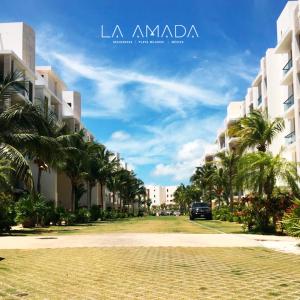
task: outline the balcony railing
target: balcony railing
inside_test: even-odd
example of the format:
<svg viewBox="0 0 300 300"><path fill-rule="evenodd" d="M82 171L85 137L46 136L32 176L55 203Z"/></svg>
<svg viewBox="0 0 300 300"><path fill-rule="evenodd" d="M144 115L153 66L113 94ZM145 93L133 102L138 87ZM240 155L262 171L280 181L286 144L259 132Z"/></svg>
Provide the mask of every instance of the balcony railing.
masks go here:
<svg viewBox="0 0 300 300"><path fill-rule="evenodd" d="M285 136L285 140L287 145L293 144L296 140L295 131L292 132Z"/></svg>
<svg viewBox="0 0 300 300"><path fill-rule="evenodd" d="M284 109L285 111L289 109L294 103L294 95L290 95L288 99L284 101Z"/></svg>
<svg viewBox="0 0 300 300"><path fill-rule="evenodd" d="M290 58L290 59L283 68L283 74L286 74L292 67L292 58Z"/></svg>
<svg viewBox="0 0 300 300"><path fill-rule="evenodd" d="M262 101L262 96L260 95L257 100L258 106L261 105Z"/></svg>

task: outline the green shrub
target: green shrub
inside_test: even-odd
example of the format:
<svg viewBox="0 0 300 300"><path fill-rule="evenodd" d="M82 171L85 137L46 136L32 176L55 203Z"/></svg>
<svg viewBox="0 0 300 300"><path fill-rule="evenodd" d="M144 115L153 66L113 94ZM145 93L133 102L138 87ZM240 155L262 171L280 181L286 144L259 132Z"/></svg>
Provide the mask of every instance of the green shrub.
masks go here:
<svg viewBox="0 0 300 300"><path fill-rule="evenodd" d="M11 226L15 224L14 220L15 218L15 214L14 203L12 197L9 195L1 192L0 197L0 232L6 232L10 230Z"/></svg>
<svg viewBox="0 0 300 300"><path fill-rule="evenodd" d="M93 205L90 209L90 220L93 221L97 221L100 217L100 210L99 206L95 205Z"/></svg>
<svg viewBox="0 0 300 300"><path fill-rule="evenodd" d="M77 217L61 207L55 208L55 205L53 201L46 201L44 197L38 194L29 194L24 196L16 203L15 207L16 215L15 219L17 223L21 223L25 227L33 227L37 225L41 226L58 225L62 225L63 222L67 225L74 224Z"/></svg>
<svg viewBox="0 0 300 300"><path fill-rule="evenodd" d="M226 221L231 221L233 220L233 216L230 210L230 207L225 205L214 209L213 212L213 218L217 220Z"/></svg>
<svg viewBox="0 0 300 300"><path fill-rule="evenodd" d="M28 194L19 199L15 206L16 216L16 222L21 224L25 227L33 227L36 225L44 225L46 217L51 215L51 207L42 195L38 194Z"/></svg>
<svg viewBox="0 0 300 300"><path fill-rule="evenodd" d="M67 225L74 225L76 221L76 215L73 213L66 211L65 212L63 215L63 220L66 226Z"/></svg>
<svg viewBox="0 0 300 300"><path fill-rule="evenodd" d="M140 208L138 211L137 217L138 216L139 217L143 217L145 212L144 213L144 209Z"/></svg>
<svg viewBox="0 0 300 300"><path fill-rule="evenodd" d="M292 202L292 195L288 192L277 188L269 198L265 196L261 197L256 194L250 194L242 198L242 201L240 207L241 219L248 231L271 233L276 232L278 223L281 221L285 211L291 206Z"/></svg>
<svg viewBox="0 0 300 300"><path fill-rule="evenodd" d="M90 211L86 208L79 208L76 212L76 222L81 223L88 223L90 221L91 215Z"/></svg>
<svg viewBox="0 0 300 300"><path fill-rule="evenodd" d="M283 227L287 234L293 236L300 237L300 200L295 200L294 202L294 206L291 208L285 213L282 221Z"/></svg>

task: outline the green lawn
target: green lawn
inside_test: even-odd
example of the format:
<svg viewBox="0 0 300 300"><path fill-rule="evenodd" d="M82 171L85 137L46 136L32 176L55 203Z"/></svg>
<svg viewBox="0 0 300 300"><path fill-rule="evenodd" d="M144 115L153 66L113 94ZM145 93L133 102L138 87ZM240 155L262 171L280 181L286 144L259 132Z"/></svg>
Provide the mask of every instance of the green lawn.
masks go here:
<svg viewBox="0 0 300 300"><path fill-rule="evenodd" d="M114 248L79 248L28 250L0 250L0 298L11 299L180 299L299 299L300 283L300 257L296 255L286 254L260 248L151 248L140 247L134 248Z"/></svg>
<svg viewBox="0 0 300 300"><path fill-rule="evenodd" d="M45 228L15 230L11 233L15 235L23 235L38 234L47 235L70 234L86 234L109 233L117 232L122 233L175 233L179 232L186 233L218 233L222 232L231 233L242 233L241 224L218 221L197 220L192 222L185 216L176 217L174 216L156 217L148 216L150 217L124 219L104 222L94 222L89 224L72 226L52 226Z"/></svg>

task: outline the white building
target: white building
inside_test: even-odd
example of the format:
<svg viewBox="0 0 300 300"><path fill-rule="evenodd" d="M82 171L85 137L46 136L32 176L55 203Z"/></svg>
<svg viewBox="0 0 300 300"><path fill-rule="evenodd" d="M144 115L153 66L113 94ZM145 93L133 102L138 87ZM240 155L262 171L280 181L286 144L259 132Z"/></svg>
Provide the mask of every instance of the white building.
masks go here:
<svg viewBox="0 0 300 300"><path fill-rule="evenodd" d="M35 66L35 33L33 29L24 23L20 22L17 23L0 23L0 76L4 76L11 72L18 71L23 73L24 78L28 83L28 93L20 94L15 95L5 103L4 107L0 107L0 111L14 104L26 101L39 106L45 114L51 113L56 116L57 120L62 121L69 127L70 131L75 132L84 129L85 136L86 140L92 141L95 137L86 129L81 121L81 96L79 92L68 90L67 86L51 66ZM64 174L51 169L47 172L43 172L41 183L41 193L49 200L54 201L56 205L71 209L71 184L69 178ZM91 196L92 194L91 204L100 205L101 194L99 184L92 189ZM110 197L110 193L105 186L103 189L103 209L109 204ZM37 166L31 162L32 171L35 181L37 177ZM87 205L87 192L80 200L80 205Z"/></svg>
<svg viewBox="0 0 300 300"><path fill-rule="evenodd" d="M159 206L163 204L169 205L174 204L174 192L176 191L177 187L178 186L168 186L150 185L146 185L147 195L147 196L152 202L151 206Z"/></svg>
<svg viewBox="0 0 300 300"><path fill-rule="evenodd" d="M248 114L254 109L262 110L267 112L270 119L278 117L284 118L285 124L285 130L276 137L271 145L269 150L276 154L283 150L282 155L291 161L300 161L300 108L299 106L300 96L300 5L300 1L289 1L282 12L277 21L277 45L273 48L267 49L265 56L261 59L259 72L249 88L247 90L244 100L231 102L227 108L227 115L222 126L217 133L216 143L209 149L205 153L202 159L205 163L212 160L217 151L221 151L234 149L237 139L234 137L228 137L228 129L235 121Z"/></svg>

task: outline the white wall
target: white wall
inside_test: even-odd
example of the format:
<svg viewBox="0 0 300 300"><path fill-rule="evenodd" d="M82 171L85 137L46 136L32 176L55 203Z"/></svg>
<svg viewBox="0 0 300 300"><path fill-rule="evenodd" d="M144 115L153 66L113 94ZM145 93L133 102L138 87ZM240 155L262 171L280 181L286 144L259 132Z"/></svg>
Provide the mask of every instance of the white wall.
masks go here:
<svg viewBox="0 0 300 300"><path fill-rule="evenodd" d="M0 51L6 50L10 50L15 52L18 57L22 59L25 64L34 72L35 68L35 34L31 27L21 22L15 23L0 23Z"/></svg>

